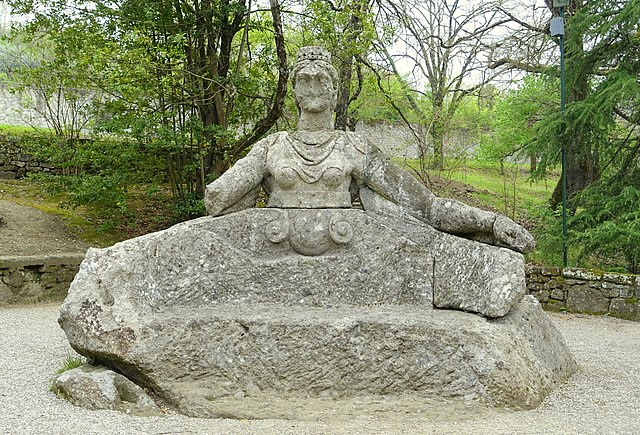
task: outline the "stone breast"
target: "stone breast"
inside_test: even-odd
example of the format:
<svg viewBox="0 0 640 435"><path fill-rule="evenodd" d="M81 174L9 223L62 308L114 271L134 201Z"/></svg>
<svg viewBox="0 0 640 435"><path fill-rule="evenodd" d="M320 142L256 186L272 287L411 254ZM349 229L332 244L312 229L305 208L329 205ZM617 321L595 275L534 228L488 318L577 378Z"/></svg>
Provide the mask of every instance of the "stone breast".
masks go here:
<svg viewBox="0 0 640 435"><path fill-rule="evenodd" d="M289 208L351 208L351 196L349 192L349 187L353 170L357 163L350 157L344 136L337 134L325 143L314 145L309 145L299 141L290 135L275 143L269 148L267 159L267 182L271 190L268 207Z"/></svg>

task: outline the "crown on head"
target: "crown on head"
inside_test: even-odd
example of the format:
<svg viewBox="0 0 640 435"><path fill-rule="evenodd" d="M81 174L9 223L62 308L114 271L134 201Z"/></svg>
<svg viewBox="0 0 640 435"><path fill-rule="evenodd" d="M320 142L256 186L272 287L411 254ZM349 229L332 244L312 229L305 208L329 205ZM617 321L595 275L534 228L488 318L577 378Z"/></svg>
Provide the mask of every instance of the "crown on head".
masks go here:
<svg viewBox="0 0 640 435"><path fill-rule="evenodd" d="M321 46L307 46L305 47L301 47L297 56L296 63L304 60L323 60L330 63L331 61L331 55L327 49Z"/></svg>

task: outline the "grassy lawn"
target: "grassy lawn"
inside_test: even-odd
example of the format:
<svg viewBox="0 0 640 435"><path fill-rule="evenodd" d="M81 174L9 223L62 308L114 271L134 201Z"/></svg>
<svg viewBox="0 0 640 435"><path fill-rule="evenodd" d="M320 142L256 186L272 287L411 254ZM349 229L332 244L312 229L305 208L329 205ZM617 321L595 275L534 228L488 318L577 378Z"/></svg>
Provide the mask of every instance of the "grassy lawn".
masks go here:
<svg viewBox="0 0 640 435"><path fill-rule="evenodd" d="M535 210L546 206L559 177L558 173L552 172L542 179L535 180L530 177L528 164L516 164L506 163L502 171L499 164L474 161L467 161L461 164L456 164L440 171L430 170L427 177L430 187L439 196L454 198L471 205L500 212L518 221L526 223L532 221ZM415 171L418 166L418 161L406 161L405 165Z"/></svg>
<svg viewBox="0 0 640 435"><path fill-rule="evenodd" d="M6 124L0 124L0 134L5 133L15 134L26 133L31 133L35 131L46 131L50 129L45 128L26 126L22 126Z"/></svg>

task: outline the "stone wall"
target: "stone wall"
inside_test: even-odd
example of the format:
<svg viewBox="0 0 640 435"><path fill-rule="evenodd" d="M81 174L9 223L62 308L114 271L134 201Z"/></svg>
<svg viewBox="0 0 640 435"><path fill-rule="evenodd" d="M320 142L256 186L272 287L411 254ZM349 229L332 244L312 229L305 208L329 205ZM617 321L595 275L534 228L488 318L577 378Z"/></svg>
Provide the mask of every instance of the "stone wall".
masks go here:
<svg viewBox="0 0 640 435"><path fill-rule="evenodd" d="M66 297L69 286L77 273L81 262L84 258L84 254L61 254L39 257L26 256L18 257L0 257L0 306L15 304L51 301L61 301Z"/></svg>
<svg viewBox="0 0 640 435"><path fill-rule="evenodd" d="M0 124L43 127L47 126L46 120L42 115L44 108L44 102L33 93L25 92L12 92L0 83Z"/></svg>
<svg viewBox="0 0 640 435"><path fill-rule="evenodd" d="M527 281L528 291L540 301L545 309L555 311L565 311L592 314L605 314L625 319L640 321L640 276L623 274L607 273L578 269L545 268L541 267L527 266Z"/></svg>
<svg viewBox="0 0 640 435"><path fill-rule="evenodd" d="M400 123L394 124L380 123L382 124L369 124L361 122L356 125L356 132L364 138L377 146L387 155L391 157L412 159L418 158L420 154L418 145L414 135L409 128Z"/></svg>
<svg viewBox="0 0 640 435"><path fill-rule="evenodd" d="M25 153L17 137L9 135L0 135L0 179L12 179L21 178L31 173L44 172L58 174L62 172L60 168L57 168L50 163L39 161L30 154Z"/></svg>

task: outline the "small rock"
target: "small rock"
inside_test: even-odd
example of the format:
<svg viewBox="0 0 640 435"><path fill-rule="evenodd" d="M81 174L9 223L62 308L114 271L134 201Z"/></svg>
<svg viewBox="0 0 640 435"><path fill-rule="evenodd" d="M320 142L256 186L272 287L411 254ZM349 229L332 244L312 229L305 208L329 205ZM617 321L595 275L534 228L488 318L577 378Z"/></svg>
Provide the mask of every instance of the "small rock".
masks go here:
<svg viewBox="0 0 640 435"><path fill-rule="evenodd" d="M116 410L135 415L163 415L162 411L146 393L142 388L132 382L124 376L101 366L86 365L64 372L54 379L52 388L58 395L67 399L74 405L95 410L99 409Z"/></svg>

